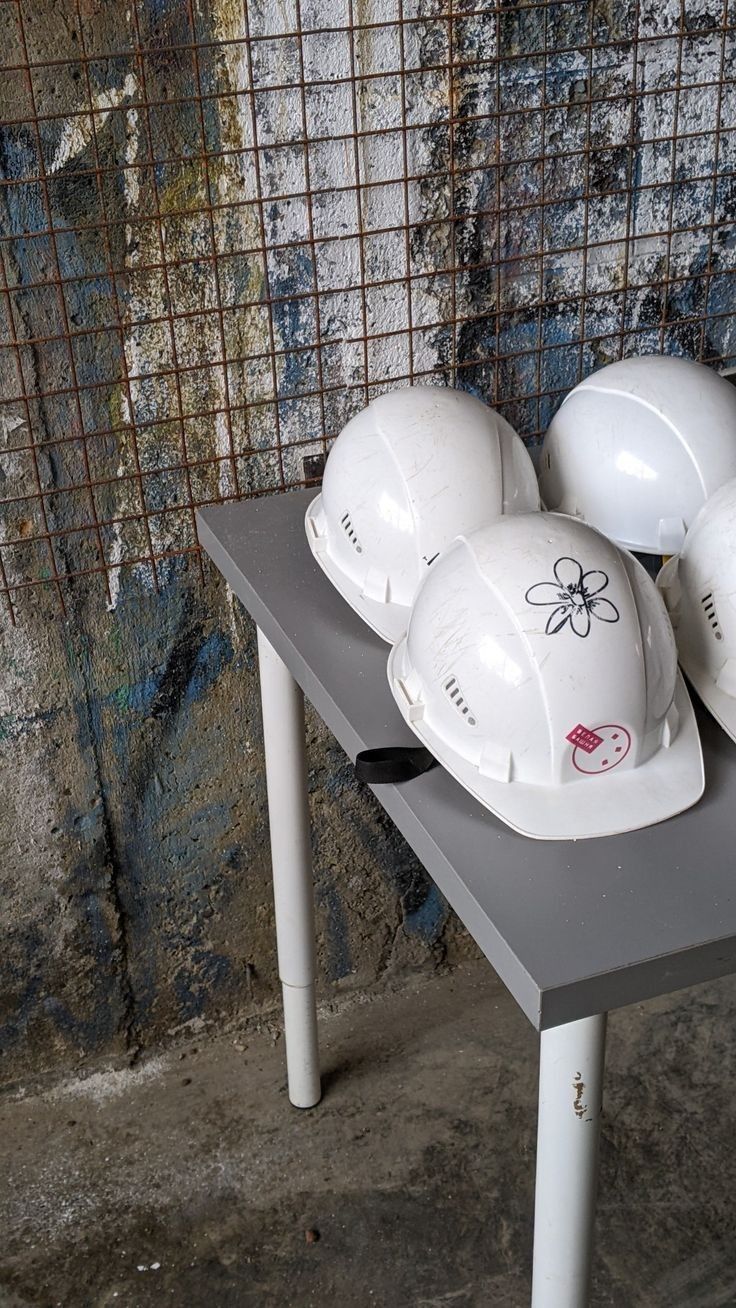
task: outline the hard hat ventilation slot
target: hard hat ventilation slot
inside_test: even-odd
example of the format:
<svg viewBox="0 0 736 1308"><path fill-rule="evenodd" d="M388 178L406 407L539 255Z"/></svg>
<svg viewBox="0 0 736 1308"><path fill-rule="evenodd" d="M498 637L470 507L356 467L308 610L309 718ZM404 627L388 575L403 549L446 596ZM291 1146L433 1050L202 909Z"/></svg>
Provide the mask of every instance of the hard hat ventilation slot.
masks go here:
<svg viewBox="0 0 736 1308"><path fill-rule="evenodd" d="M461 691L456 678L452 675L444 684L445 693L469 726L474 726L477 724Z"/></svg>
<svg viewBox="0 0 736 1308"><path fill-rule="evenodd" d="M702 597L701 602L705 615L714 633L716 639L720 641L723 637L718 618L712 591Z"/></svg>
<svg viewBox="0 0 736 1308"><path fill-rule="evenodd" d="M341 525L347 536L357 553L362 553L362 547L359 542L355 532L348 512L346 512L341 519Z"/></svg>

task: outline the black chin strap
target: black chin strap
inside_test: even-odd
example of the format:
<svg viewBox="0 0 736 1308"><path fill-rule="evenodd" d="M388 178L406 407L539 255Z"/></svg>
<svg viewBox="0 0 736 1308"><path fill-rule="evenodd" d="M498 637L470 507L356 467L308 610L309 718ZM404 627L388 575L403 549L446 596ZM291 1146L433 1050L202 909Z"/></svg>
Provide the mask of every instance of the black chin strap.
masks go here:
<svg viewBox="0 0 736 1308"><path fill-rule="evenodd" d="M355 762L355 772L359 780L372 784L395 784L416 778L437 765L437 761L426 747L397 746L380 748L362 751L357 756Z"/></svg>

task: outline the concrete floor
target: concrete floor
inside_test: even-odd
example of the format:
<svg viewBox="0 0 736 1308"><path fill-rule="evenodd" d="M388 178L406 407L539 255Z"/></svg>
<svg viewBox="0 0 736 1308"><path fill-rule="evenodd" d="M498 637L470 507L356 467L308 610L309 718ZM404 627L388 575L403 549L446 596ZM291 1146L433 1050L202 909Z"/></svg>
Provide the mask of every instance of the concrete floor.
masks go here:
<svg viewBox="0 0 736 1308"><path fill-rule="evenodd" d="M203 1040L125 1071L99 1073L35 1094L6 1100L0 1123L1 1224L0 1299L1 1308L178 1305L187 1308L333 1308L523 1308L529 1299L537 1038L485 965L479 963L436 979L416 978L403 989L326 1012L321 1026L326 1092L319 1109L299 1114L285 1098L282 1043L274 1027ZM729 980L611 1017L597 1255L592 1304L639 1308L710 1308L736 1304L734 1049L736 981Z"/></svg>

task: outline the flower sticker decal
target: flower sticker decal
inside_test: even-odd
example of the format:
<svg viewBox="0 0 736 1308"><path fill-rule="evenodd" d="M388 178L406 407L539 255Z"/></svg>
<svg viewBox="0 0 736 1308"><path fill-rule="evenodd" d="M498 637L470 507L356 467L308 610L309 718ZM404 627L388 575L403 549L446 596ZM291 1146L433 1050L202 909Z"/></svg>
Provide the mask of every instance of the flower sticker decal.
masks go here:
<svg viewBox="0 0 736 1308"><path fill-rule="evenodd" d="M607 623L617 623L620 615L615 605L600 594L608 584L608 575L600 570L583 571L582 565L575 559L561 556L554 565L554 581L540 582L530 587L524 596L529 604L552 608L544 630L550 635L560 632L568 623L575 634L583 639L589 635L592 617Z"/></svg>

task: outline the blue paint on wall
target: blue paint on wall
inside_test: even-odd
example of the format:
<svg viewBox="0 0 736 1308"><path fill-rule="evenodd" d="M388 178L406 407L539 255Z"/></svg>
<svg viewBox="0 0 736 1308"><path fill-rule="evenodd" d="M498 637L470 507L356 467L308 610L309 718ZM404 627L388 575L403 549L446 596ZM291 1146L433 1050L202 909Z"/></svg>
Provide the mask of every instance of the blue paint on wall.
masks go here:
<svg viewBox="0 0 736 1308"><path fill-rule="evenodd" d="M194 948L189 953L188 961L174 977L174 990L178 1002L181 1020L188 1021L201 1015L211 997L221 991L231 977L232 967L230 960L221 955L199 948Z"/></svg>
<svg viewBox="0 0 736 1308"><path fill-rule="evenodd" d="M326 911L327 923L327 976L332 981L337 981L350 974L353 968L349 939L349 927L347 917L337 888L326 869L318 873L315 887L317 904Z"/></svg>
<svg viewBox="0 0 736 1308"><path fill-rule="evenodd" d="M428 945L434 944L441 937L449 912L447 903L435 884L431 883L425 898L415 910L405 913L404 920L404 928L409 934L418 936Z"/></svg>
<svg viewBox="0 0 736 1308"><path fill-rule="evenodd" d="M203 641L196 654L194 665L187 683L182 704L187 707L204 697L209 688L214 685L226 666L230 663L233 657L233 648L231 639L228 634L216 630Z"/></svg>
<svg viewBox="0 0 736 1308"><path fill-rule="evenodd" d="M2 988L6 1001L12 997L12 1015L0 1024L0 1054L7 1054L30 1039L33 1030L37 1038L46 1025L44 1019L49 1019L54 1030L71 1040L76 1048L90 1052L110 1048L122 1017L116 978L116 943L111 937L98 894L88 891L81 895L81 909L73 928L76 949L80 955L91 960L93 967L82 996L73 1006L63 997L73 979L68 972L68 960L49 958L46 942L37 924L22 925L12 930L5 928ZM50 1040L46 1029L43 1039Z"/></svg>
<svg viewBox="0 0 736 1308"><path fill-rule="evenodd" d="M234 657L233 645L229 634L216 630L206 637L196 652L187 682L182 691L182 707L188 707L204 697ZM121 687L108 698L108 702L114 702L118 708L146 718L151 714L158 715L161 709L157 706L157 698L164 694L164 683L168 666L163 665L142 680Z"/></svg>

